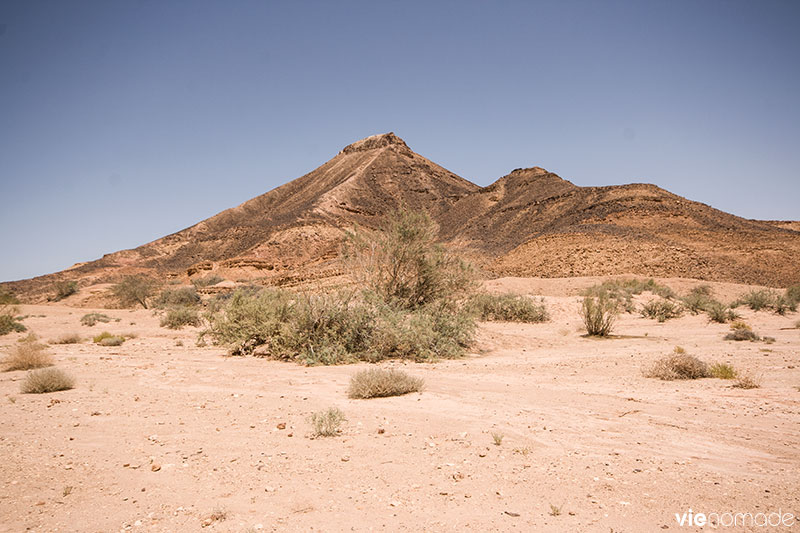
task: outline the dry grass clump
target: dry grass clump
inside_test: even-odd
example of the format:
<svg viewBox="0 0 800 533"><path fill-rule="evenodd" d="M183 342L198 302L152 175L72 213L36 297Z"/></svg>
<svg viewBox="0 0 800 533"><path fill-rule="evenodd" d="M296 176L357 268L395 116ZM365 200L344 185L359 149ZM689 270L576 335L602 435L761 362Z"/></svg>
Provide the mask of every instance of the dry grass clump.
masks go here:
<svg viewBox="0 0 800 533"><path fill-rule="evenodd" d="M93 338L93 342L102 346L118 346L122 345L125 341L125 337L121 336L114 335L106 331L104 331L98 335Z"/></svg>
<svg viewBox="0 0 800 533"><path fill-rule="evenodd" d="M732 365L725 363L715 363L709 366L709 372L711 377L719 379L734 379L739 375L735 369Z"/></svg>
<svg viewBox="0 0 800 533"><path fill-rule="evenodd" d="M57 368L45 368L29 372L21 386L21 392L27 394L38 394L73 389L75 382L74 378L62 370Z"/></svg>
<svg viewBox="0 0 800 533"><path fill-rule="evenodd" d="M50 344L77 344L82 342L82 338L79 334L75 333L65 333L54 339L50 341Z"/></svg>
<svg viewBox="0 0 800 533"><path fill-rule="evenodd" d="M652 366L646 369L644 373L646 377L659 379L668 381L704 378L710 376L710 371L708 365L696 357L685 353L685 351L676 349L674 353L657 360Z"/></svg>
<svg viewBox="0 0 800 533"><path fill-rule="evenodd" d="M182 306L169 309L161 320L160 325L170 329L180 329L188 325L197 327L201 325L201 321L199 313L196 309L189 307Z"/></svg>
<svg viewBox="0 0 800 533"><path fill-rule="evenodd" d="M17 344L12 349L10 354L3 360L4 367L4 371L28 370L52 366L53 364L53 359L51 354L46 351L46 345L35 342L35 337Z"/></svg>
<svg viewBox="0 0 800 533"><path fill-rule="evenodd" d="M94 312L84 315L80 320L80 324L87 326L93 326L99 322L104 323L111 322L112 318L106 315L101 313Z"/></svg>
<svg viewBox="0 0 800 533"><path fill-rule="evenodd" d="M593 336L608 336L611 332L617 316L617 306L615 302L605 296L600 296L596 297L585 297L582 304L581 315L588 335Z"/></svg>
<svg viewBox="0 0 800 533"><path fill-rule="evenodd" d="M313 429L312 435L316 437L327 437L336 436L341 433L341 425L347 420L344 414L338 407L331 407L326 410L313 413L309 419Z"/></svg>
<svg viewBox="0 0 800 533"><path fill-rule="evenodd" d="M348 397L355 399L364 399L404 395L413 392L418 392L422 390L425 381L421 378L414 377L401 370L391 369L372 368L360 371L351 377L348 393Z"/></svg>
<svg viewBox="0 0 800 533"><path fill-rule="evenodd" d="M537 323L547 321L549 316L542 300L538 302L525 296L514 294L507 294L495 295L483 293L475 295L470 298L469 304L480 319L490 321L500 321L530 323Z"/></svg>
<svg viewBox="0 0 800 533"><path fill-rule="evenodd" d="M750 389L761 388L761 378L750 374L744 374L738 376L736 380L732 385L733 388Z"/></svg>
<svg viewBox="0 0 800 533"><path fill-rule="evenodd" d="M725 335L724 340L743 341L757 341L761 338L753 331L749 325L742 321L736 321L731 324L731 332Z"/></svg>
<svg viewBox="0 0 800 533"><path fill-rule="evenodd" d="M655 299L643 305L641 311L641 315L646 318L654 319L661 323L662 323L669 319L680 317L683 311L682 307L678 304L666 299Z"/></svg>

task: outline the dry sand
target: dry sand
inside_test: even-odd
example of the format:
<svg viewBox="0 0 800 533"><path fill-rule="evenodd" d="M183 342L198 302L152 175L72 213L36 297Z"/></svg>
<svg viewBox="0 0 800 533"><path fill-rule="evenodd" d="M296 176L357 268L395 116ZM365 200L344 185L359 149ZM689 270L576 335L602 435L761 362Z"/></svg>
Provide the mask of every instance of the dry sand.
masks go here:
<svg viewBox="0 0 800 533"><path fill-rule="evenodd" d="M0 373L0 476L0 532L37 531L397 531L694 531L700 528L677 526L675 512L800 512L800 330L791 328L800 317L739 310L759 334L775 337L775 344L722 341L728 327L691 314L662 324L633 315L623 315L614 330L621 338L599 340L582 337L576 293L588 280L505 280L492 281L491 288L543 294L553 320L544 324L482 323L476 348L466 359L426 364L391 363L426 379L425 392L387 399L349 400L346 395L349 376L366 365L310 368L255 358L227 358L219 347L196 348L197 328L174 331L161 328L151 311L105 310L121 321L87 327L78 322L88 310L59 305L24 306L25 324L45 341L73 331L88 337L103 330L139 335L119 347L102 347L89 343L50 346L58 365L78 378L75 390L39 395L19 394L24 372ZM762 388L742 391L719 379L665 382L643 377L640 369L678 345L708 362L723 361L762 377ZM340 406L348 418L340 437L310 439L309 414L331 406ZM0 352L5 352L21 335L0 336ZM744 292L746 287L714 284L720 292ZM494 444L493 433L503 436L499 446ZM674 280L682 288L693 282Z"/></svg>

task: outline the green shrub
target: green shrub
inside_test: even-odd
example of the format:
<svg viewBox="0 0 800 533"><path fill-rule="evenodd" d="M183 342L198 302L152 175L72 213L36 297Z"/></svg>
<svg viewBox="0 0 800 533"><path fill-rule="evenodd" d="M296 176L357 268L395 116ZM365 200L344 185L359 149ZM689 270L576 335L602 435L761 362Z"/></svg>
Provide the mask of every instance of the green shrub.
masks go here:
<svg viewBox="0 0 800 533"><path fill-rule="evenodd" d="M391 369L372 368L360 371L351 377L348 392L348 397L354 399L366 399L380 397L398 396L422 390L424 383L421 378L411 376L401 370Z"/></svg>
<svg viewBox="0 0 800 533"><path fill-rule="evenodd" d="M0 287L0 306L9 305L14 305L20 303L18 299L10 290Z"/></svg>
<svg viewBox="0 0 800 533"><path fill-rule="evenodd" d="M663 380L680 380L704 378L711 375L707 365L696 357L685 353L685 351L679 352L677 351L658 360L648 369L644 372L646 377L655 378Z"/></svg>
<svg viewBox="0 0 800 533"><path fill-rule="evenodd" d="M183 288L163 290L158 297L153 305L159 308L164 308L172 306L195 306L201 303L201 298L194 287L183 287Z"/></svg>
<svg viewBox="0 0 800 533"><path fill-rule="evenodd" d="M0 304L0 336L3 335L14 332L22 332L26 331L26 327L21 323L18 317L19 309L14 305L4 304Z"/></svg>
<svg viewBox="0 0 800 533"><path fill-rule="evenodd" d="M603 295L595 297L584 297L582 305L581 316L588 335L593 336L608 336L611 332L617 316L617 304L612 300Z"/></svg>
<svg viewBox="0 0 800 533"><path fill-rule="evenodd" d="M649 292L665 299L671 299L675 297L675 293L669 287L659 284L652 279L645 280L637 279L626 279L622 280L609 280L582 291L581 295L587 297L602 297L614 301L618 309L631 313L636 309L632 299L634 295L638 295L644 292Z"/></svg>
<svg viewBox="0 0 800 533"><path fill-rule="evenodd" d="M705 310L708 316L710 321L722 323L738 320L740 317L734 310L723 304L715 301L708 305Z"/></svg>
<svg viewBox="0 0 800 533"><path fill-rule="evenodd" d="M725 363L715 363L709 366L709 372L712 377L720 379L733 379L737 377L737 373L735 369L732 365Z"/></svg>
<svg viewBox="0 0 800 533"><path fill-rule="evenodd" d="M793 312L797 311L797 303L793 301L785 295L781 295L776 298L774 305L774 312L782 316L788 312Z"/></svg>
<svg viewBox="0 0 800 533"><path fill-rule="evenodd" d="M796 284L786 289L785 296L788 301L794 303L795 305L800 304L800 284Z"/></svg>
<svg viewBox="0 0 800 533"><path fill-rule="evenodd" d="M94 312L84 315L80 320L80 324L87 326L93 326L99 322L106 323L110 322L112 320L111 317L101 313Z"/></svg>
<svg viewBox="0 0 800 533"><path fill-rule="evenodd" d="M689 312L695 315L707 311L710 306L714 304L718 304L720 303L713 299L711 286L704 284L693 288L688 294L681 299L684 306Z"/></svg>
<svg viewBox="0 0 800 533"><path fill-rule="evenodd" d="M60 281L55 283L55 295L51 297L51 301L59 301L64 299L78 292L78 287L76 281Z"/></svg>
<svg viewBox="0 0 800 533"><path fill-rule="evenodd" d="M3 360L4 371L28 370L51 366L53 363L52 355L46 351L46 346L31 339L24 342L18 343L11 349L11 353Z"/></svg>
<svg viewBox="0 0 800 533"><path fill-rule="evenodd" d="M224 281L222 277L214 274L210 274L210 275L203 277L196 278L191 280L191 283L197 288L212 286Z"/></svg>
<svg viewBox="0 0 800 533"><path fill-rule="evenodd" d="M28 373L21 386L21 392L27 394L37 394L73 389L75 381L71 376L58 368L43 368Z"/></svg>
<svg viewBox="0 0 800 533"><path fill-rule="evenodd" d="M122 307L133 307L137 305L142 305L146 310L148 307L148 300L156 291L159 285L157 281L146 276L140 275L124 277L120 282L113 286L111 290L113 295Z"/></svg>
<svg viewBox="0 0 800 533"><path fill-rule="evenodd" d="M777 293L775 291L767 289L762 289L758 290L752 290L739 298L738 305L745 305L755 311L759 311L763 309L768 309L773 308L778 297Z"/></svg>
<svg viewBox="0 0 800 533"><path fill-rule="evenodd" d="M665 299L660 299L656 300L653 300L643 305L641 312L643 317L657 320L659 322L663 322L669 319L680 317L682 313L682 309L681 306Z"/></svg>
<svg viewBox="0 0 800 533"><path fill-rule="evenodd" d="M537 302L530 298L521 295L509 294L494 295L483 293L472 296L469 301L469 306L482 320L533 323L548 321L549 317L543 302Z"/></svg>
<svg viewBox="0 0 800 533"><path fill-rule="evenodd" d="M324 411L315 412L310 416L309 420L313 428L313 436L318 437L327 437L336 436L341 433L340 425L347 420L344 414L339 408L332 407Z"/></svg>
<svg viewBox="0 0 800 533"><path fill-rule="evenodd" d="M201 322L198 310L185 306L169 308L160 323L161 327L165 327L171 329L180 329L187 325L196 327L201 325Z"/></svg>

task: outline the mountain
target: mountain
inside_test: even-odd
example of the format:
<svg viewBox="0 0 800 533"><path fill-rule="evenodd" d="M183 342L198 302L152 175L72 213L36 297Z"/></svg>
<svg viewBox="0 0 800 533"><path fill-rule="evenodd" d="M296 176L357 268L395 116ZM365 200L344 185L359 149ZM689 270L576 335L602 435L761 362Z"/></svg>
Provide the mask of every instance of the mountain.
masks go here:
<svg viewBox="0 0 800 533"><path fill-rule="evenodd" d="M561 277L581 275L627 274L682 277L784 286L800 282L800 272L795 267L800 256L800 222L747 220L677 196L654 185L642 184L602 187L579 187L541 168L517 169L483 189L417 154L393 133L371 136L344 147L334 158L306 175L186 229L131 250L119 251L55 274L6 284L11 290L30 300L41 300L52 288L53 281L75 279L82 286L114 281L125 275L142 272L165 278L184 279L213 272L231 280L249 280L266 284L291 285L341 274L336 258L344 230L356 224L376 228L386 213L401 206L428 211L439 224L441 240L465 254L490 275Z"/></svg>

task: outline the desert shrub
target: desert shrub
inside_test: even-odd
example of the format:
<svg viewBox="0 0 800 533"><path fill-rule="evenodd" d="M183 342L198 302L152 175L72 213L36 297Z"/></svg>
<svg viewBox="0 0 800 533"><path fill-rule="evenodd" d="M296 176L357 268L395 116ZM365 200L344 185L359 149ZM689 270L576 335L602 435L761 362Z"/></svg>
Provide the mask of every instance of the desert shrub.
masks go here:
<svg viewBox="0 0 800 533"><path fill-rule="evenodd" d="M341 431L341 426L346 420L344 413L338 408L332 407L326 410L312 413L309 419L313 429L313 436L318 437L324 437L337 436Z"/></svg>
<svg viewBox="0 0 800 533"><path fill-rule="evenodd" d="M366 287L388 304L405 309L413 309L443 300L452 301L464 296L475 286L471 267L435 241L439 229L427 213L411 211L396 211L390 214L380 231L370 231L359 229L348 233L342 256L348 271L361 285Z"/></svg>
<svg viewBox="0 0 800 533"><path fill-rule="evenodd" d="M180 329L185 326L188 325L197 327L201 325L201 321L200 316L197 310L189 307L178 306L168 309L160 323L161 327L165 327L171 329Z"/></svg>
<svg viewBox="0 0 800 533"><path fill-rule="evenodd" d="M80 335L76 333L70 333L66 334L63 334L58 337L50 342L52 344L76 344L81 343L82 339Z"/></svg>
<svg viewBox="0 0 800 533"><path fill-rule="evenodd" d="M733 388L750 389L760 388L761 384L761 381L759 377L749 374L742 374L737 377L735 382L732 385Z"/></svg>
<svg viewBox="0 0 800 533"><path fill-rule="evenodd" d="M800 304L800 284L796 284L787 288L785 294L786 299L791 302L795 304Z"/></svg>
<svg viewBox="0 0 800 533"><path fill-rule="evenodd" d="M709 372L712 377L720 379L733 379L737 377L737 372L733 366L729 364L725 363L715 363L709 366Z"/></svg>
<svg viewBox="0 0 800 533"><path fill-rule="evenodd" d="M656 319L659 322L663 322L667 320L681 316L682 312L681 306L669 300L663 299L655 299L643 305L641 311L641 315L646 318Z"/></svg>
<svg viewBox="0 0 800 533"><path fill-rule="evenodd" d="M675 293L668 287L657 283L652 278L645 280L637 279L609 280L582 291L581 295L587 297L604 297L615 302L619 310L623 310L630 313L634 312L635 308L632 297L641 294L644 292L650 292L665 299L670 299L675 298Z"/></svg>
<svg viewBox="0 0 800 533"><path fill-rule="evenodd" d="M731 326L731 332L724 336L724 340L743 341L747 340L750 341L755 341L760 340L760 337L753 331L749 325L741 321L735 321Z"/></svg>
<svg viewBox="0 0 800 533"><path fill-rule="evenodd" d="M797 311L797 302L795 302L785 295L779 295L776 299L774 303L774 312L782 316L788 312L793 312Z"/></svg>
<svg viewBox="0 0 800 533"><path fill-rule="evenodd" d="M7 305L12 305L20 303L18 299L10 290L0 287L0 306Z"/></svg>
<svg viewBox="0 0 800 533"><path fill-rule="evenodd" d="M103 323L107 323L111 321L111 317L101 313L94 312L84 315L80 320L80 324L87 326L93 326L99 322Z"/></svg>
<svg viewBox="0 0 800 533"><path fill-rule="evenodd" d="M125 340L125 338L121 336L114 335L106 331L104 331L93 338L93 342L102 346L119 346L123 344Z"/></svg>
<svg viewBox="0 0 800 533"><path fill-rule="evenodd" d="M608 336L611 332L618 313L616 303L612 300L604 296L596 297L585 297L582 304L581 315L585 327L589 336Z"/></svg>
<svg viewBox="0 0 800 533"><path fill-rule="evenodd" d="M170 289L163 290L153 304L154 307L163 308L174 306L195 306L201 303L201 298L194 287L182 287L184 288Z"/></svg>
<svg viewBox="0 0 800 533"><path fill-rule="evenodd" d="M755 311L759 311L765 309L773 308L778 297L777 293L775 291L767 289L762 289L758 290L753 290L741 296L737 302L740 305L744 305Z"/></svg>
<svg viewBox="0 0 800 533"><path fill-rule="evenodd" d="M364 399L382 397L397 396L420 391L424 383L421 378L411 376L402 370L390 369L373 368L360 371L351 377L348 392L348 396L353 399Z"/></svg>
<svg viewBox="0 0 800 533"><path fill-rule="evenodd" d="M28 373L21 386L21 392L28 394L36 394L67 390L72 389L75 383L74 378L62 370L55 368L43 368Z"/></svg>
<svg viewBox="0 0 800 533"><path fill-rule="evenodd" d="M137 305L142 305L146 310L148 307L148 300L156 291L159 285L157 281L149 277L141 275L127 276L111 288L111 292L122 307L133 307Z"/></svg>
<svg viewBox="0 0 800 533"><path fill-rule="evenodd" d="M210 275L203 277L196 278L191 280L191 283L197 288L212 286L224 281L223 278L215 274L210 274Z"/></svg>
<svg viewBox="0 0 800 533"><path fill-rule="evenodd" d="M57 281L54 286L55 291L55 295L51 297L51 301L59 301L64 299L78 292L78 287L76 281Z"/></svg>
<svg viewBox="0 0 800 533"><path fill-rule="evenodd" d="M20 322L20 318L18 316L19 310L15 305L7 304L0 304L0 335L3 335L14 332L22 332L26 331L26 327Z"/></svg>
<svg viewBox="0 0 800 533"><path fill-rule="evenodd" d="M11 349L11 353L3 360L4 371L28 370L51 366L53 363L52 355L46 351L46 346L33 340L18 343Z"/></svg>
<svg viewBox="0 0 800 533"><path fill-rule="evenodd" d="M733 309L719 302L714 301L708 305L705 309L710 321L722 323L738 320L740 317Z"/></svg>
<svg viewBox="0 0 800 533"><path fill-rule="evenodd" d="M521 295L509 294L494 295L483 293L474 295L469 299L469 306L482 320L533 323L548 321L549 316L543 302L539 302Z"/></svg>
<svg viewBox="0 0 800 533"><path fill-rule="evenodd" d="M671 380L678 380L695 379L709 377L710 373L708 366L702 361L696 357L685 353L678 353L677 351L658 360L644 372L646 377L670 381Z"/></svg>
<svg viewBox="0 0 800 533"><path fill-rule="evenodd" d="M720 304L713 297L712 289L707 283L693 288L688 294L681 299L684 307L691 313L695 315L706 311L713 304Z"/></svg>

